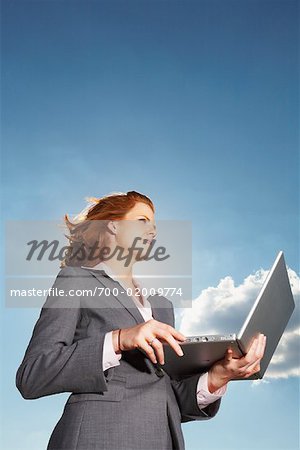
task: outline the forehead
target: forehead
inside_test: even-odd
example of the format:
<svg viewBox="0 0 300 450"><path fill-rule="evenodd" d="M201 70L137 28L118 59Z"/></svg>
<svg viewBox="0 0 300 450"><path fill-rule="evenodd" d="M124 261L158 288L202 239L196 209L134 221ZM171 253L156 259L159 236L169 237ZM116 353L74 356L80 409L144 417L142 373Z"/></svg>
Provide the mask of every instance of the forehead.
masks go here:
<svg viewBox="0 0 300 450"><path fill-rule="evenodd" d="M133 218L139 215L144 216L146 216L148 219L153 220L154 218L154 214L150 206L142 202L137 202L133 208L126 214L126 216L128 219Z"/></svg>

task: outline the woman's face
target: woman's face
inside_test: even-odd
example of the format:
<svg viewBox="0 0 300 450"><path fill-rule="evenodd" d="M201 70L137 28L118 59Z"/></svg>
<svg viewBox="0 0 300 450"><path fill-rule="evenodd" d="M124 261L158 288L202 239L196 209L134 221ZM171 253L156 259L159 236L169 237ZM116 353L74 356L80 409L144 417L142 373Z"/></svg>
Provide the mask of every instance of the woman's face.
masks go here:
<svg viewBox="0 0 300 450"><path fill-rule="evenodd" d="M116 236L115 234L116 241L115 243L123 249L124 247L126 255L130 247L138 247L140 250L133 251L133 259L138 260L147 253L149 246L156 235L156 227L153 210L146 204L139 201L125 216L123 220L115 222L116 230Z"/></svg>

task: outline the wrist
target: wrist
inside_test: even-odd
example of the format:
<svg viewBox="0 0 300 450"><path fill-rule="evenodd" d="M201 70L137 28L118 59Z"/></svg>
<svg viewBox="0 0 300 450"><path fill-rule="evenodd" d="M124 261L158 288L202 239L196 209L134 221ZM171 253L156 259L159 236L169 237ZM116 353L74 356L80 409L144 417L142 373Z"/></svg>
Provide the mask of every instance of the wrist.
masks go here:
<svg viewBox="0 0 300 450"><path fill-rule="evenodd" d="M217 375L212 371L212 370L208 372L207 382L207 386L210 393L213 393L227 384L230 380L228 377Z"/></svg>
<svg viewBox="0 0 300 450"><path fill-rule="evenodd" d="M114 330L112 333L112 337L113 347L116 354L121 354L120 343L120 332L121 330L117 329L119 330Z"/></svg>

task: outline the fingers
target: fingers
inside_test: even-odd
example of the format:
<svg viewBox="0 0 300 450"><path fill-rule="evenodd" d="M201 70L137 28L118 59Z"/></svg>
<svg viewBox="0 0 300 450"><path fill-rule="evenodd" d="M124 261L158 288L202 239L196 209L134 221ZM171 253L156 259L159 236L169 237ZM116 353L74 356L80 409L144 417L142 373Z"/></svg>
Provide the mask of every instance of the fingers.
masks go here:
<svg viewBox="0 0 300 450"><path fill-rule="evenodd" d="M158 329L157 332L156 336L161 340L167 342L179 356L183 356L183 352L179 344L176 339L175 340L172 334L171 334L167 331L162 329Z"/></svg>
<svg viewBox="0 0 300 450"><path fill-rule="evenodd" d="M258 337L254 339L247 353L244 357L245 358L241 358L241 362L245 365L254 362L252 361L257 359L257 357L255 357L257 349L259 342L259 337Z"/></svg>
<svg viewBox="0 0 300 450"><path fill-rule="evenodd" d="M230 348L228 348L224 358L225 358L226 362L229 363L230 363L231 359L232 361L233 355L233 350Z"/></svg>
<svg viewBox="0 0 300 450"><path fill-rule="evenodd" d="M153 348L145 341L144 342L140 344L138 348L155 364L157 363L157 360L155 352Z"/></svg>
<svg viewBox="0 0 300 450"><path fill-rule="evenodd" d="M157 330L164 330L169 332L176 339L181 341L185 341L186 340L186 336L185 336L170 325L167 324L156 320L155 319L151 319L144 323L142 327L149 328L154 332L154 335Z"/></svg>
<svg viewBox="0 0 300 450"><path fill-rule="evenodd" d="M183 356L183 352L177 340L183 341L187 338L184 335L171 326L154 320L151 320L149 325L152 329L152 336L151 336L145 338L146 346L143 344L142 346L149 356L152 361L156 363L155 359L157 359L160 364L164 364L164 354L162 341L167 342L179 356Z"/></svg>
<svg viewBox="0 0 300 450"><path fill-rule="evenodd" d="M260 334L253 342L249 351L246 356L239 360L241 364L238 370L240 378L247 378L256 373L260 370L260 363L263 356L266 344L266 336Z"/></svg>
<svg viewBox="0 0 300 450"><path fill-rule="evenodd" d="M184 341L186 340L186 336L185 336L181 333L171 326L166 324L160 323L160 327L162 324L162 328L167 331L176 339L180 341Z"/></svg>
<svg viewBox="0 0 300 450"><path fill-rule="evenodd" d="M261 341L260 342L260 347L258 347L258 351L260 354L262 358L264 355L265 350L266 346L266 342L267 338L265 335L262 335L263 337Z"/></svg>
<svg viewBox="0 0 300 450"><path fill-rule="evenodd" d="M179 344L178 343L170 333L165 329L156 329L156 336L153 338L147 340L154 351L158 360L160 364L164 364L164 353L162 341L167 342L179 356L183 356L183 352Z"/></svg>
<svg viewBox="0 0 300 450"><path fill-rule="evenodd" d="M265 348L266 342L266 336L265 336L262 334L260 334L256 340L255 346L254 344L253 347L253 351L250 353L249 351L247 355L246 354L246 359L249 364L252 364L254 360L255 361L260 360L263 356Z"/></svg>
<svg viewBox="0 0 300 450"><path fill-rule="evenodd" d="M164 364L164 356L163 345L161 341L162 340L168 343L179 356L183 356L183 352L182 349L175 339L170 335L169 335L164 332L158 332L157 337L154 342L153 340L152 346L155 350L160 364Z"/></svg>
<svg viewBox="0 0 300 450"><path fill-rule="evenodd" d="M251 365L256 361L262 358L263 354L265 348L266 338L263 334L258 334L260 335L256 338L255 338L249 350L245 356L239 359L241 366L247 366Z"/></svg>
<svg viewBox="0 0 300 450"><path fill-rule="evenodd" d="M125 351L137 348L143 352L152 362L156 364L158 359L161 364L164 364L164 355L162 341L168 342L170 345L178 355L184 355L178 342L186 340L185 336L170 325L158 321L154 319L150 319L144 323L136 326L122 329L122 336L120 336L120 341L119 346L122 351Z"/></svg>
<svg viewBox="0 0 300 450"><path fill-rule="evenodd" d="M251 363L246 366L246 372L250 375L252 375L260 370L260 364L261 360L263 357L266 344L266 336L262 335L260 335L256 349L255 356L257 356L257 358L251 365ZM247 373L246 376L247 378Z"/></svg>
<svg viewBox="0 0 300 450"><path fill-rule="evenodd" d="M164 364L164 355L163 346L161 342L156 338L155 338L152 343L151 346L153 350L155 353L157 359L160 364Z"/></svg>

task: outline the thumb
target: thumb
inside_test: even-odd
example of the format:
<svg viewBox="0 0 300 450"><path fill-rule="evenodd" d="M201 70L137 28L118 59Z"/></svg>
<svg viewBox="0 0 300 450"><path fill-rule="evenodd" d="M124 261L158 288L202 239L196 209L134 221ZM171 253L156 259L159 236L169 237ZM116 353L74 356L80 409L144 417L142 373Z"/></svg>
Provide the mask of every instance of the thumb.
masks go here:
<svg viewBox="0 0 300 450"><path fill-rule="evenodd" d="M233 357L233 350L230 348L228 348L226 353L225 357L227 361L231 361Z"/></svg>

